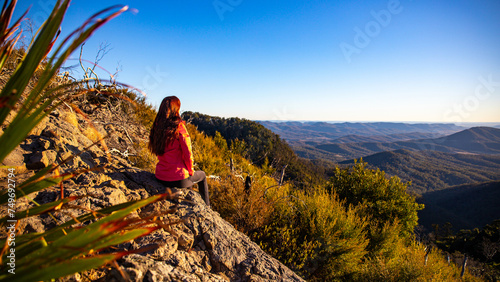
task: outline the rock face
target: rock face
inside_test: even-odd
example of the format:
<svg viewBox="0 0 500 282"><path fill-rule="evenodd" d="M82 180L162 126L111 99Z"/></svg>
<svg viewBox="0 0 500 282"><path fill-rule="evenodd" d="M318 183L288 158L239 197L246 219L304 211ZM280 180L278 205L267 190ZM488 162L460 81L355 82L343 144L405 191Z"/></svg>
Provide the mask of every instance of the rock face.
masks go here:
<svg viewBox="0 0 500 282"><path fill-rule="evenodd" d="M134 248L144 247L149 244L158 244L161 246L148 254L130 255L122 260L121 264L130 275L135 277L135 281L142 281L146 279L150 281L285 281L302 281L299 277L276 260L265 253L245 235L239 232L221 218L218 214L207 207L197 192L186 190L185 198L191 202L181 201L177 212L170 216L172 220L181 219L186 223L172 227L176 234L175 239L164 231L149 235L134 242ZM164 203L156 203L149 209L158 210L168 208Z"/></svg>
<svg viewBox="0 0 500 282"><path fill-rule="evenodd" d="M107 281L302 281L302 279L278 261L261 250L259 246L220 217L218 213L207 207L197 192L189 189L182 189L182 199L178 200L157 202L137 211L137 216L145 216L177 207L175 213L165 215L170 222L183 221L183 223L170 226L171 230L158 230L146 236L118 246L126 250L138 250L149 246L148 251L128 255L116 262L125 276L115 268L98 270L95 280ZM146 136L144 128L136 124L130 124L126 127L104 107L93 107L92 117L99 132L103 135L112 135L107 145L119 152L107 158L102 147L95 146L86 148L93 143L89 134L85 134L86 124L82 118L66 118L72 113L61 110L50 114L32 133L2 164L18 166L19 170L28 172L20 177L19 181L33 174L33 170L41 169L53 163L63 163L60 170L67 171L95 168L106 164L106 168L87 172L64 182L64 196L83 195L93 195L76 200L75 204L91 211L132 200L142 199L165 191L164 187L156 181L152 173L133 167L122 152L129 151L140 136ZM42 232L54 226L54 221L51 217L42 215L21 220L20 230L24 232ZM31 196L40 204L56 200L60 192L56 189L46 189ZM53 213L56 219L64 221L87 211L75 209L64 213ZM34 205L22 198L17 204L18 211ZM80 281L80 273L59 280L63 281Z"/></svg>
<svg viewBox="0 0 500 282"><path fill-rule="evenodd" d="M182 189L184 199L176 203L166 201L155 203L146 207L140 211L140 216L161 212L177 205L177 212L167 215L169 220L174 221L182 220L186 223L172 226L175 235L163 230L158 231L147 236L135 240L125 247L129 250L135 250L148 246L155 245L154 249L146 253L129 255L118 262L128 274L132 281L302 281L293 272L265 253L245 235L239 232L231 225L220 217L218 213L207 207L197 192L189 189ZM124 193L120 193L123 189L132 190L128 197L136 197L141 194L145 195L160 192L164 189L162 185L156 182L153 174L134 168L127 168L119 172L113 172L106 175L111 179L103 182L103 198L107 193L110 201L119 203ZM122 281L121 274L114 270L106 273L105 281ZM111 188L111 183L115 183L118 188Z"/></svg>

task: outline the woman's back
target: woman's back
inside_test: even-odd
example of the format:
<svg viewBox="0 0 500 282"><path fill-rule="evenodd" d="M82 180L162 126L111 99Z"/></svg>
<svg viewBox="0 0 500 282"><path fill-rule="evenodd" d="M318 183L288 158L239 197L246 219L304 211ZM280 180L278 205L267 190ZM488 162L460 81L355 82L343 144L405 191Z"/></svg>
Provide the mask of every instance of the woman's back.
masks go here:
<svg viewBox="0 0 500 282"><path fill-rule="evenodd" d="M178 130L178 138L174 139L166 145L164 154L158 156L159 161L156 168L155 174L158 179L165 181L176 181L184 179L193 174L193 163L192 159L193 157L191 149L191 141L184 122L180 122Z"/></svg>

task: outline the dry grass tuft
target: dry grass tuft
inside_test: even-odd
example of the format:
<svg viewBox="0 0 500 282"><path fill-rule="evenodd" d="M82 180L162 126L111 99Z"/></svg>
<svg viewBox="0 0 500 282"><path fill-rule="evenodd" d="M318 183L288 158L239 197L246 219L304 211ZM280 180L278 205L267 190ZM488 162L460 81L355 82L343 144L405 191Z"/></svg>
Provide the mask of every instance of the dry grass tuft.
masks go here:
<svg viewBox="0 0 500 282"><path fill-rule="evenodd" d="M150 152L148 148L147 147L147 142L143 141L138 143L134 144L134 149L136 150L136 154L135 156L131 156L130 159L134 164L137 167L152 173L156 172L155 171L157 161L158 161L156 156Z"/></svg>
<svg viewBox="0 0 500 282"><path fill-rule="evenodd" d="M75 113L70 111L66 111L62 113L62 116L63 120L74 126L76 128L78 128L78 119Z"/></svg>
<svg viewBox="0 0 500 282"><path fill-rule="evenodd" d="M93 128L89 126L84 131L83 129L82 133L93 142L97 142L98 140L102 139L102 135Z"/></svg>

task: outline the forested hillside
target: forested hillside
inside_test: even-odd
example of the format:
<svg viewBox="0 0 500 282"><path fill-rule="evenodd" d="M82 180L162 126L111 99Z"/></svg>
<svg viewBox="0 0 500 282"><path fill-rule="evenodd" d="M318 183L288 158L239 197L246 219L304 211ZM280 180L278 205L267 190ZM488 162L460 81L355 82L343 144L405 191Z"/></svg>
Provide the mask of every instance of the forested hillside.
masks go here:
<svg viewBox="0 0 500 282"><path fill-rule="evenodd" d="M282 140L279 136L258 123L249 120L237 118L223 118L205 115L200 113L184 112L182 115L183 119L195 125L199 131L204 132L207 136L215 137L218 132L227 142L227 146L233 152L244 154L247 157L255 164L261 166L269 166L276 170L277 174L283 175L283 181L292 181L300 186L309 186L321 183L326 177L324 168L320 166L312 164L312 162L298 157L287 143Z"/></svg>
<svg viewBox="0 0 500 282"><path fill-rule="evenodd" d="M432 224L438 224L441 226L451 223L453 231L458 231L462 229L472 229L484 226L500 218L500 181L486 182L454 186L446 189L427 193L423 195L421 202L427 207L419 213L419 223L432 230Z"/></svg>
<svg viewBox="0 0 500 282"><path fill-rule="evenodd" d="M446 153L431 151L411 151L403 149L403 150L388 151L368 156L363 158L370 166L379 168L390 175L397 175L405 181L411 181L412 183L408 190L421 194L432 191L446 188L457 185L496 180L500 180L500 155L485 155ZM352 164L355 160L350 160L339 163L342 164Z"/></svg>
<svg viewBox="0 0 500 282"><path fill-rule="evenodd" d="M455 254L466 253L469 258L468 263L473 266L475 272L482 275L482 277L489 281L499 281L500 277L500 220L497 219L484 226L480 230L479 228L469 229L463 229L457 232L453 232L453 227L448 224L440 225L435 225L435 242L438 247L450 254L453 261L460 261L460 258L455 257Z"/></svg>

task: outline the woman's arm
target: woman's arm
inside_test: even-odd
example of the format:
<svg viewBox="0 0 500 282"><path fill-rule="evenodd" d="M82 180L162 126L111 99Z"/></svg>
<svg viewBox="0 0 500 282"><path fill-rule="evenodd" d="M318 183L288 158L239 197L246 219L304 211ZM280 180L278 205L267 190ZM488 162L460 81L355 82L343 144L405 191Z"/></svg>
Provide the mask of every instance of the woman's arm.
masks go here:
<svg viewBox="0 0 500 282"><path fill-rule="evenodd" d="M192 149L191 140L184 123L180 123L179 134L182 152L182 157L190 176L194 174L194 158L192 153Z"/></svg>

